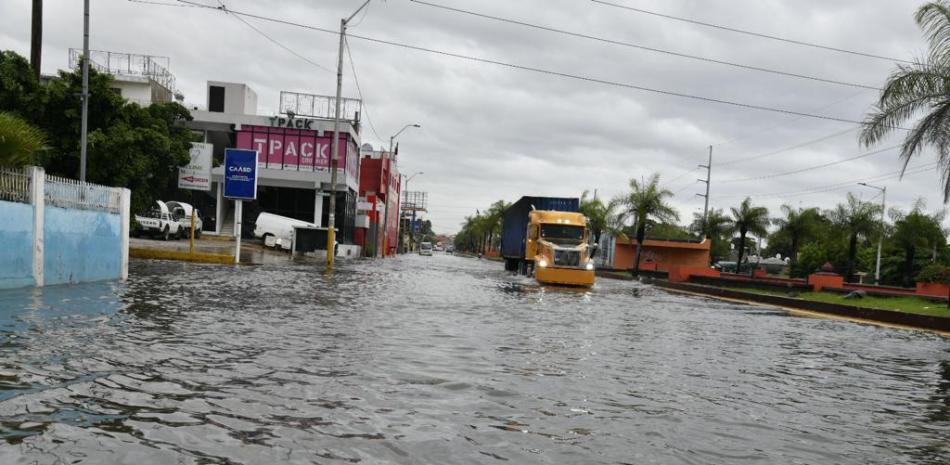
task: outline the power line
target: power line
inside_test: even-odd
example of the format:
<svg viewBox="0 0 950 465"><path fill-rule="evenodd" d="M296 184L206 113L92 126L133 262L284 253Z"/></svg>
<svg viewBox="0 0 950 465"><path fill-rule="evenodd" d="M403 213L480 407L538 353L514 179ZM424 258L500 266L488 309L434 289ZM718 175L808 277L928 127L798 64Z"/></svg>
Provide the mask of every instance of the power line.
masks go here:
<svg viewBox="0 0 950 465"><path fill-rule="evenodd" d="M873 86L842 81L814 76L772 69L763 67L732 62L651 47L629 42L611 39L560 29L554 27L535 24L508 18L500 17L428 2L420 0L409 0L414 3L444 10L536 29L610 44L622 46L689 59L739 68L749 70L838 85L874 90L880 90L880 88Z"/></svg>
<svg viewBox="0 0 950 465"><path fill-rule="evenodd" d="M331 69L319 64L304 56L265 33L237 14L232 15L232 16L274 44L309 64L327 72L334 73ZM220 8L211 7L209 8L219 9L227 14L233 11L226 7L223 3L219 2L221 4Z"/></svg>
<svg viewBox="0 0 950 465"><path fill-rule="evenodd" d="M870 177L865 177L821 186L817 186L809 189L774 193L751 194L735 194L719 195L715 198L757 197L794 197L802 195L808 195L826 192L836 190L854 185L859 182L868 182L879 181L901 177L905 175L916 174L931 170L939 165L939 162L930 163L916 166L906 171L901 171Z"/></svg>
<svg viewBox="0 0 950 465"><path fill-rule="evenodd" d="M771 35L695 20L623 5L608 2L600 0L590 0L595 3L672 20L718 29L741 34L763 38L814 48L870 58L899 62L909 64L913 62L907 60L829 46Z"/></svg>
<svg viewBox="0 0 950 465"><path fill-rule="evenodd" d="M738 102L727 100L653 88L603 79L494 60L401 43L393 41L364 36L349 34L349 37L376 43L476 62L565 78L640 91L729 106L752 110L807 117L815 119L861 125L863 121L809 113L774 107ZM250 17L258 19L336 35L337 31L275 18L267 17L246 12L228 9L228 13ZM219 10L221 9L184 0L177 1L211 9Z"/></svg>
<svg viewBox="0 0 950 465"><path fill-rule="evenodd" d="M368 109L368 105L364 97L360 87L356 71L355 63L352 57L348 41L344 38L345 44L345 49L350 63L354 81L356 87L361 100L363 103L363 110L370 127L374 135L382 142L384 140L378 133L373 123Z"/></svg>
<svg viewBox="0 0 950 465"><path fill-rule="evenodd" d="M859 128L849 128L846 130L837 132L814 139L800 143L774 151L748 157L735 159L717 164L721 167L724 166L730 166L736 164L760 159L794 150L828 140L856 131Z"/></svg>
<svg viewBox="0 0 950 465"><path fill-rule="evenodd" d="M790 171L761 176L723 180L722 183L729 183L744 182L756 180L769 179L786 176L828 167L867 157L902 147L901 144L889 147L862 154L841 160Z"/></svg>

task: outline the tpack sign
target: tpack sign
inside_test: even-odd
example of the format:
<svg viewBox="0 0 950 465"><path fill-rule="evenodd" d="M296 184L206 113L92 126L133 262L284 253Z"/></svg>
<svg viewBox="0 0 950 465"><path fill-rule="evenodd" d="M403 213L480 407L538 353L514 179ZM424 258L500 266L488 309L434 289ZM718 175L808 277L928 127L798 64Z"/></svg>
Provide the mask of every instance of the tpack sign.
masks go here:
<svg viewBox="0 0 950 465"><path fill-rule="evenodd" d="M236 149L229 148L225 150L224 169L224 197L239 200L255 200L257 192L257 160L258 154L256 150Z"/></svg>
<svg viewBox="0 0 950 465"><path fill-rule="evenodd" d="M270 117L269 119L271 127L281 127L313 130L312 126L314 121L313 119L305 119L277 117Z"/></svg>
<svg viewBox="0 0 950 465"><path fill-rule="evenodd" d="M211 180L212 158L213 145L208 143L193 143L190 152L191 159L188 165L179 168L178 183L178 188L192 190L210 191L211 187Z"/></svg>

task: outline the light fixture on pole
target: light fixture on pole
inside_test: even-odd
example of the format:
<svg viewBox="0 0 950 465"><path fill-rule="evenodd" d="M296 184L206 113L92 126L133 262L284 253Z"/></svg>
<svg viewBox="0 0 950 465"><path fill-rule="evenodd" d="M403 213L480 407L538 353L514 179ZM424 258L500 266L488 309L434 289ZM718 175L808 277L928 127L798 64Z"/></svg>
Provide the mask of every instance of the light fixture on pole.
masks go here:
<svg viewBox="0 0 950 465"><path fill-rule="evenodd" d="M328 270L332 269L335 251L335 219L337 179L336 166L336 160L339 154L339 130L341 114L343 59L347 24L361 11L369 4L371 0L366 0L357 10L347 18L341 19L339 41L337 79L333 135L329 167L331 174L330 190L331 190L328 218L327 242L326 249L327 253L326 266Z"/></svg>
<svg viewBox="0 0 950 465"><path fill-rule="evenodd" d="M880 277L881 259L885 220L886 196L886 186L876 186L861 182L859 185L881 191L882 195L881 212L881 224L880 228L875 271L875 284L880 285Z"/></svg>

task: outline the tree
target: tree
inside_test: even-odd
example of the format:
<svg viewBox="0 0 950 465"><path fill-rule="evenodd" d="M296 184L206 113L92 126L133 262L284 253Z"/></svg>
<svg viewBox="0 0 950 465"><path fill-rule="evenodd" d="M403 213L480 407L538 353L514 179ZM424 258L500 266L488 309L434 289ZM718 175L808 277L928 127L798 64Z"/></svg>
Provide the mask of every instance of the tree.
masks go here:
<svg viewBox="0 0 950 465"><path fill-rule="evenodd" d="M795 209L788 205L782 205L781 209L784 214L784 218L778 218L773 220L773 224L779 228L776 234L785 236L789 243L788 258L789 256L789 275L793 277L797 269L797 262L799 249L803 241L808 240L814 236L817 230L818 225L821 220L821 214L817 208L803 208Z"/></svg>
<svg viewBox="0 0 950 465"><path fill-rule="evenodd" d="M834 210L830 211L827 215L835 225L848 234L848 247L845 279L850 282L853 278L858 241L859 237L866 237L875 231L877 224L876 220L881 211L880 206L859 200L849 192L846 204L839 204Z"/></svg>
<svg viewBox="0 0 950 465"><path fill-rule="evenodd" d="M763 236L767 234L767 228L769 223L768 212L767 208L759 206L752 206L750 197L746 197L738 207L731 207L732 219L732 231L739 234L738 243L738 257L736 265L737 272L741 269L742 260L744 255L747 235L751 233L756 236Z"/></svg>
<svg viewBox="0 0 950 465"><path fill-rule="evenodd" d="M29 164L33 161L33 154L45 144L45 136L42 131L16 116L10 113L0 112L0 167L17 167Z"/></svg>
<svg viewBox="0 0 950 465"><path fill-rule="evenodd" d="M712 241L710 259L714 261L718 258L723 258L727 256L730 250L729 239L732 229L732 220L724 213L722 209L711 209L705 218L701 213L693 213L694 219L690 226L690 231L703 237L708 238Z"/></svg>
<svg viewBox="0 0 950 465"><path fill-rule="evenodd" d="M498 200L491 205L487 211L484 228L485 228L488 235L488 240L487 245L488 249L493 248L494 238L500 235L502 228L505 211L509 208L511 204L507 203L503 200Z"/></svg>
<svg viewBox="0 0 950 465"><path fill-rule="evenodd" d="M865 146L875 145L908 122L924 114L907 133L903 141L900 157L905 171L911 159L922 151L926 144L935 148L942 167L944 202L950 201L950 2L939 0L924 5L917 10L915 19L929 42L929 53L924 59L910 64L900 65L889 77L872 112L865 120L860 139Z"/></svg>
<svg viewBox="0 0 950 465"><path fill-rule="evenodd" d="M605 203L596 197L588 198L589 191L585 190L580 199L580 206L579 211L587 217L593 237L595 246L599 248L602 235L604 232L615 233L618 226L618 219L617 210L622 201L615 199Z"/></svg>
<svg viewBox="0 0 950 465"><path fill-rule="evenodd" d="M646 227L650 219L660 222L671 222L678 221L679 216L676 210L665 200L673 196L672 192L659 186L660 175L655 172L647 181L631 179L629 185L631 190L624 199L625 215L633 219L636 230L637 249L633 272L636 277L639 273L642 245L646 235Z"/></svg>
<svg viewBox="0 0 950 465"><path fill-rule="evenodd" d="M924 250L928 252L932 249L935 255L936 248L946 245L946 240L941 225L943 218L943 214L928 215L924 212L925 206L923 199L919 199L910 212L906 214L896 209L891 209L891 217L894 222L894 232L891 239L904 252L901 279L901 284L905 287L911 287L913 283L913 277L915 273L915 259L919 250ZM933 256L930 261L937 257Z"/></svg>
<svg viewBox="0 0 950 465"><path fill-rule="evenodd" d="M190 162L190 143L197 139L184 124L191 116L187 109L176 103L158 103L145 107L128 102L112 90L112 76L90 69L89 78L88 164L87 181L129 188L132 192L132 211L142 211L153 205L155 199L173 195L177 190L177 168ZM81 93L82 81L80 72L62 72L46 86L39 85L26 60L13 52L0 52L0 110L16 114L47 133L46 147L35 161L49 173L78 179L80 161Z"/></svg>

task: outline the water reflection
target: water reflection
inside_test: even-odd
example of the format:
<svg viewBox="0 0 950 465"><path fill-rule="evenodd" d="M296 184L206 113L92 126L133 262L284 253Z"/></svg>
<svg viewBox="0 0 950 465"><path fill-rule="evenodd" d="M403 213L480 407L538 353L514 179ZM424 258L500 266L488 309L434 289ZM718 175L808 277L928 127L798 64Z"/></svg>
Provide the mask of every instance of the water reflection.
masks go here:
<svg viewBox="0 0 950 465"><path fill-rule="evenodd" d="M670 294L638 283L601 280L592 290L564 291L505 274L495 263L438 255L342 264L340 272L327 276L305 263L235 268L159 262L134 262L131 282L0 292L0 437L0 463L299 463L839 463L947 464L950 423L950 344L939 336L824 320L793 318L772 310Z"/></svg>

